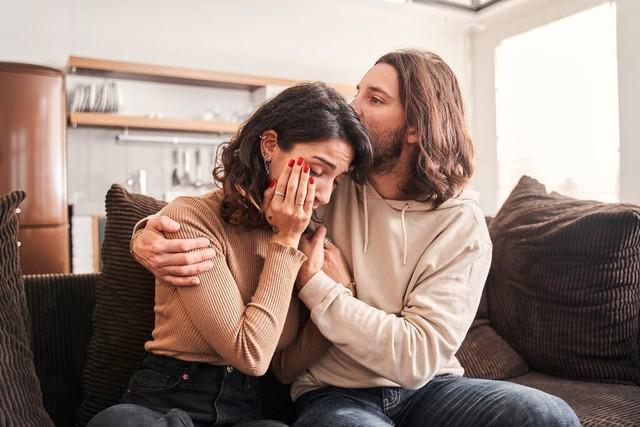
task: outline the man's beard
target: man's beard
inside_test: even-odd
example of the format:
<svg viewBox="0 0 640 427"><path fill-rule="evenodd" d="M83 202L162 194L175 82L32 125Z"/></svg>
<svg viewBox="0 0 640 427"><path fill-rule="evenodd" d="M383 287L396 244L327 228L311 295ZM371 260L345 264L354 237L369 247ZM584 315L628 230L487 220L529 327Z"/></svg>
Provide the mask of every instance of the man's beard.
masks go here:
<svg viewBox="0 0 640 427"><path fill-rule="evenodd" d="M377 132L370 131L371 138L373 149L373 165L372 172L378 174L383 174L391 171L396 164L402 150L406 135L406 125L395 129L385 129Z"/></svg>

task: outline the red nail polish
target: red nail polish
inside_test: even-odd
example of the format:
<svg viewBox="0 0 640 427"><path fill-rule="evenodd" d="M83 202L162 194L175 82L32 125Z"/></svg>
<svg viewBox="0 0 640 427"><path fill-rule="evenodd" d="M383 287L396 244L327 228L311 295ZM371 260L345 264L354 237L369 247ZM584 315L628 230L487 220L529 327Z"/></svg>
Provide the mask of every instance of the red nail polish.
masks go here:
<svg viewBox="0 0 640 427"><path fill-rule="evenodd" d="M309 180L310 185L311 184L314 184L315 182L315 180L313 176L311 176Z"/></svg>
<svg viewBox="0 0 640 427"><path fill-rule="evenodd" d="M270 184L269 187L269 188L273 188L276 184L277 181L274 179L272 179Z"/></svg>
<svg viewBox="0 0 640 427"><path fill-rule="evenodd" d="M303 165L302 164L304 160L302 157L299 157L297 161L298 166L299 165Z"/></svg>
<svg viewBox="0 0 640 427"><path fill-rule="evenodd" d="M309 165L307 164L305 164L303 169L304 173L308 173L309 171Z"/></svg>
<svg viewBox="0 0 640 427"><path fill-rule="evenodd" d="M288 164L288 165L290 168L294 166L295 162L293 159L291 159Z"/></svg>

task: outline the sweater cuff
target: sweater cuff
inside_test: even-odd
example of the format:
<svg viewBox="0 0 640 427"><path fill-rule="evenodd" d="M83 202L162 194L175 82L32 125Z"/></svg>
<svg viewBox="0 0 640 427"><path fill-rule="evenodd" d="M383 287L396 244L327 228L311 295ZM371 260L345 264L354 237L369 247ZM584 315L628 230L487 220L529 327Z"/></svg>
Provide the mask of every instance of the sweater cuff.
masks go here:
<svg viewBox="0 0 640 427"><path fill-rule="evenodd" d="M274 242L269 242L267 253L270 253L274 260L278 262L285 263L290 262L295 267L297 276L297 271L303 263L307 260L307 256L302 252L296 248L278 243Z"/></svg>
<svg viewBox="0 0 640 427"><path fill-rule="evenodd" d="M299 297L305 304L310 311L311 311L327 297L332 291L338 287L345 289L342 285L336 282L327 275L321 270L314 275L302 288L299 293Z"/></svg>

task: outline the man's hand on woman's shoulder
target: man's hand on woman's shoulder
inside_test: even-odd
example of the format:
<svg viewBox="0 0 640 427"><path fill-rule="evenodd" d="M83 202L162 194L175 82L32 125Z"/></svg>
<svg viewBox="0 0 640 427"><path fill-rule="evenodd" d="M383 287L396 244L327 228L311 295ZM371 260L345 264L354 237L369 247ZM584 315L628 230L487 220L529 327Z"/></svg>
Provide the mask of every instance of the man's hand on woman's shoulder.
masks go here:
<svg viewBox="0 0 640 427"><path fill-rule="evenodd" d="M213 265L210 260L216 255L215 250L207 247L211 244L207 238L185 239L166 239L163 233L177 231L181 225L167 216L157 216L149 219L144 229L134 234L131 244L131 251L135 259L146 268L157 278L177 286L187 286L199 284L198 274L211 269Z"/></svg>

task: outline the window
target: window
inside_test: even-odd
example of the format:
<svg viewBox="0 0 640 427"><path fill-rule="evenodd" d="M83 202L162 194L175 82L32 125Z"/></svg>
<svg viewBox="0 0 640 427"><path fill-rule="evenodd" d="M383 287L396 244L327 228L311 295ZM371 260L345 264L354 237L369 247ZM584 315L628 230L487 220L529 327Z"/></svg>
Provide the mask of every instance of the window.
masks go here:
<svg viewBox="0 0 640 427"><path fill-rule="evenodd" d="M527 174L544 183L547 188L572 197L605 201L617 201L619 196L619 157L618 102L615 3L602 5L502 41L496 52L496 103L498 174L498 205L502 204L522 174Z"/></svg>

